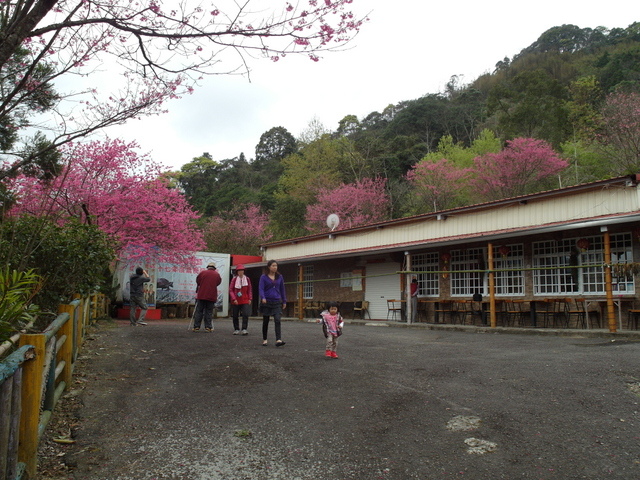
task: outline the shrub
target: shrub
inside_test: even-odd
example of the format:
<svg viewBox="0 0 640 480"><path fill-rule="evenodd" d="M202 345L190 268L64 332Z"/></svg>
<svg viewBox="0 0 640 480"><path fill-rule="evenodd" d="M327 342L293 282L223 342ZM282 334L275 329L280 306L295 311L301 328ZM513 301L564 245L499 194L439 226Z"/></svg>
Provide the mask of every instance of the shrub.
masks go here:
<svg viewBox="0 0 640 480"><path fill-rule="evenodd" d="M70 302L74 293L83 294L98 291L108 294L111 289L112 278L109 266L113 263L114 253L107 236L96 227L74 221L58 225L47 219L28 216L23 216L13 219L6 219L0 226L0 262L17 271L26 271L31 270L40 276L42 280L41 288L32 301L43 309L56 312L58 304Z"/></svg>

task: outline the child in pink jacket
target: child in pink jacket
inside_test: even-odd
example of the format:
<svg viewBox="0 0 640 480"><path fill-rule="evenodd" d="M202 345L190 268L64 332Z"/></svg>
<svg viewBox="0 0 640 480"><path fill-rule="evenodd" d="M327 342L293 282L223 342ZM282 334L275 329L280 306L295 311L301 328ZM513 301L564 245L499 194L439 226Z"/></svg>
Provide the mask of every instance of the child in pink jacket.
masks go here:
<svg viewBox="0 0 640 480"><path fill-rule="evenodd" d="M322 311L321 316L322 318L317 320L317 323L323 322L323 331L326 338L326 347L325 356L329 358L338 358L336 350L338 337L342 334L342 330L344 323L342 318L338 310L338 306L336 302L330 302L328 310Z"/></svg>

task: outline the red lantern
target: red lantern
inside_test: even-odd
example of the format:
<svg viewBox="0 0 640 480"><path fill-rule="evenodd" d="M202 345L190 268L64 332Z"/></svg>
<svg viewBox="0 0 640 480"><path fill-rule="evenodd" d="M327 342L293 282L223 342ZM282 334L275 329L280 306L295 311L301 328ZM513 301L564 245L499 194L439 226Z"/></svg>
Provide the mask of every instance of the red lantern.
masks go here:
<svg viewBox="0 0 640 480"><path fill-rule="evenodd" d="M451 257L450 253L446 252L441 255L441 258L444 264L443 271L444 269L444 273L442 274L443 278L447 278L448 276L448 272L446 271L448 268L448 264L451 258Z"/></svg>
<svg viewBox="0 0 640 480"><path fill-rule="evenodd" d="M498 250L500 254L503 258L506 258L509 254L511 250L509 246L503 245L504 246L500 246Z"/></svg>
<svg viewBox="0 0 640 480"><path fill-rule="evenodd" d="M576 242L576 246L583 252L585 252L589 249L590 245L589 239L583 238L581 239L580 239Z"/></svg>

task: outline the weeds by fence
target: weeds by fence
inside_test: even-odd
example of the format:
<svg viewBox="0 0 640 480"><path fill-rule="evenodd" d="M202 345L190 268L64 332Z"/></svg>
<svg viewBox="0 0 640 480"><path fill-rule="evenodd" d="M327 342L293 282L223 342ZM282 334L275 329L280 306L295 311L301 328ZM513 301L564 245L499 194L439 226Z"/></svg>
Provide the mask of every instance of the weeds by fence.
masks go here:
<svg viewBox="0 0 640 480"><path fill-rule="evenodd" d="M42 332L34 334L21 334L17 339L19 348L0 362L0 480L25 480L36 475L38 443L62 394L71 383L74 366L84 339L86 328L95 319L107 315L108 301L103 295L93 295L83 299L77 299L69 304L60 305L57 318Z"/></svg>

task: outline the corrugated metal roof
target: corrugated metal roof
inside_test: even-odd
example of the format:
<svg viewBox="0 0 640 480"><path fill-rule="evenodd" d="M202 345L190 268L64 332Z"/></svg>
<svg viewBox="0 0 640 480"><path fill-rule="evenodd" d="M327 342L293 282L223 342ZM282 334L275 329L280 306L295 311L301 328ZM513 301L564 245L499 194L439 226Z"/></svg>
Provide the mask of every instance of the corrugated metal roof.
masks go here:
<svg viewBox="0 0 640 480"><path fill-rule="evenodd" d="M495 209L514 204L525 205L531 202L547 200L554 197L572 196L585 191L594 191L619 185L628 186L636 186L640 181L640 174L625 176L546 191L483 203L422 214L348 228L337 230L333 233L339 234L391 227L433 219L444 218L459 214ZM260 246L266 247L295 242L303 242L325 237L331 232L327 232L266 243Z"/></svg>
<svg viewBox="0 0 640 480"><path fill-rule="evenodd" d="M533 234L626 222L640 221L640 199L636 176L613 179L478 205L454 209L331 232L269 243L263 246L265 255L285 263L307 259L336 258L374 252L379 253L458 244L481 239L488 241Z"/></svg>

